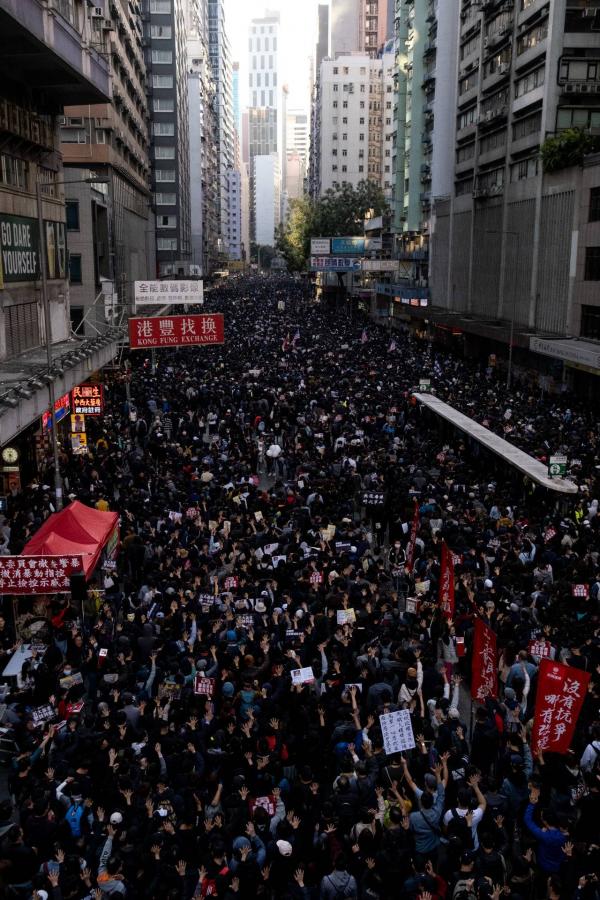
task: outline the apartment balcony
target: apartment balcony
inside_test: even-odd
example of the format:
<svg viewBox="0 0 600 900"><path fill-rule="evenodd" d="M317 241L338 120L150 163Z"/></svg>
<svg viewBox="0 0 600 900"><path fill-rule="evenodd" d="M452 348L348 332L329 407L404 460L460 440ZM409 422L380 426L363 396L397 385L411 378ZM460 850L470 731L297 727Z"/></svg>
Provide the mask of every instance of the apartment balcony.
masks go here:
<svg viewBox="0 0 600 900"><path fill-rule="evenodd" d="M108 61L87 45L84 34L88 35L87 4L69 4L61 0L0 0L0 70L5 78L25 84L34 92L43 93L57 110L66 105L81 103L102 103L110 99L109 67ZM79 15L78 21L71 15L72 9Z"/></svg>
<svg viewBox="0 0 600 900"><path fill-rule="evenodd" d="M517 23L519 26L527 21L541 10L548 2L548 0L528 0L528 4L523 9L519 11L517 18Z"/></svg>
<svg viewBox="0 0 600 900"><path fill-rule="evenodd" d="M520 54L516 56L515 63L516 70L521 70L527 68L532 63L541 55L546 53L548 42L546 37L534 46L529 48Z"/></svg>
<svg viewBox="0 0 600 900"><path fill-rule="evenodd" d="M568 78L564 79L559 79L559 83L562 95L572 97L582 95L600 95L600 79L577 79ZM589 60L600 65L600 60Z"/></svg>
<svg viewBox="0 0 600 900"><path fill-rule="evenodd" d="M435 70L425 73L423 78L422 85L423 89L428 93L435 89L435 81L436 79Z"/></svg>
<svg viewBox="0 0 600 900"><path fill-rule="evenodd" d="M481 112L478 118L477 122L480 128L484 129L489 126L494 126L500 124L500 122L506 119L508 115L508 104L503 104Z"/></svg>

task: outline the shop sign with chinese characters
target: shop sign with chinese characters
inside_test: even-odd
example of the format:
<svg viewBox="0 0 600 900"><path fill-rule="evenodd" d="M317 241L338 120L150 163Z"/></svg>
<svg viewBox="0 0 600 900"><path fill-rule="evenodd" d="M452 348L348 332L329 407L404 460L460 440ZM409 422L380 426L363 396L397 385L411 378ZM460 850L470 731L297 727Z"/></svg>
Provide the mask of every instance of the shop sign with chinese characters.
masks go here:
<svg viewBox="0 0 600 900"><path fill-rule="evenodd" d="M0 557L0 594L41 594L70 592L70 576L83 571L82 555L70 555L68 556L12 556Z"/></svg>
<svg viewBox="0 0 600 900"><path fill-rule="evenodd" d="M83 415L101 415L103 411L103 386L100 384L83 384L73 388L72 393L72 410L74 414Z"/></svg>
<svg viewBox="0 0 600 900"><path fill-rule="evenodd" d="M152 305L157 306L193 304L202 305L204 301L203 294L203 282L198 280L186 281L134 281L134 296L136 306L143 305Z"/></svg>
<svg viewBox="0 0 600 900"><path fill-rule="evenodd" d="M70 393L68 392L55 401L54 408L54 420L58 423L68 415L70 410ZM42 414L42 425L43 429L48 429L52 427L53 423L50 411L48 411Z"/></svg>
<svg viewBox="0 0 600 900"><path fill-rule="evenodd" d="M224 319L222 314L199 314L197 315L169 316L160 316L148 318L135 317L129 319L129 336L131 349L140 349L183 346L224 344Z"/></svg>

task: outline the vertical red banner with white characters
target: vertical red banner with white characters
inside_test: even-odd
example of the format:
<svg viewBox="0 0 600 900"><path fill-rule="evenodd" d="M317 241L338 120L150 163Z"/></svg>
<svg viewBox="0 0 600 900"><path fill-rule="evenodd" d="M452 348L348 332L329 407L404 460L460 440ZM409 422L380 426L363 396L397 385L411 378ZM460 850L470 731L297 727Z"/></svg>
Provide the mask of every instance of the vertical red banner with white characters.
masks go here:
<svg viewBox="0 0 600 900"><path fill-rule="evenodd" d="M489 698L496 699L498 695L497 674L497 660L496 633L480 619L476 617L475 624L472 666L471 696L475 700L483 703Z"/></svg>
<svg viewBox="0 0 600 900"><path fill-rule="evenodd" d="M420 522L419 509L417 500L415 498L414 503L414 510L409 543L407 551L406 567L411 572L412 572L414 564L416 545L416 541Z"/></svg>
<svg viewBox="0 0 600 900"><path fill-rule="evenodd" d="M454 560L453 555L445 542L442 543L441 566L439 589L439 603L443 616L448 619L452 619L454 615L455 600L454 591Z"/></svg>
<svg viewBox="0 0 600 900"><path fill-rule="evenodd" d="M584 701L591 675L579 669L542 658L539 669L534 722L532 737L532 750L534 754L541 751L547 751L562 754L567 753L570 747L576 723Z"/></svg>

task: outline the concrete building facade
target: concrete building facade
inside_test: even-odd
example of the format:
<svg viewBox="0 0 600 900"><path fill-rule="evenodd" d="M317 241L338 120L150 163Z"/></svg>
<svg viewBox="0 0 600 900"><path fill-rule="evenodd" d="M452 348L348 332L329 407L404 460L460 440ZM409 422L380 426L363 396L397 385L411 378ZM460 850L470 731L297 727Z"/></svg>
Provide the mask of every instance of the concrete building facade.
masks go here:
<svg viewBox="0 0 600 900"><path fill-rule="evenodd" d="M99 366L107 364L116 352L116 343L107 332L94 344L73 339L69 315L68 242L65 201L65 177L60 150L59 122L66 106L108 104L111 94L106 21L81 0L49 6L39 0L0 0L0 131L3 139L0 154L0 446L13 445L20 453L15 471L0 470L0 491L18 488L20 467L31 462L26 471L35 469L35 434L41 434L40 417L54 401L82 381ZM47 333L42 298L42 265L47 273L47 297L51 333ZM42 223L40 230L38 216L38 194Z"/></svg>
<svg viewBox="0 0 600 900"><path fill-rule="evenodd" d="M192 257L191 238L189 128L189 116L187 68L188 64L187 31L187 4L182 0L146 0L148 14L146 24L148 83L149 87L152 147L152 187L156 216L156 237L158 274L166 275L174 272L176 264L189 265Z"/></svg>
<svg viewBox="0 0 600 900"><path fill-rule="evenodd" d="M518 330L563 335L577 326L569 310L570 272L577 268L577 229L573 228L576 192L568 183L543 176L539 150L546 137L574 126L591 132L600 127L600 12L594 4L575 3L570 0L475 3L463 0L457 25L458 65L458 95L455 113L454 182L450 197L436 202L432 254L432 295L435 306L487 322L513 321Z"/></svg>
<svg viewBox="0 0 600 900"><path fill-rule="evenodd" d="M218 123L218 138L217 149L219 172L219 249L225 259L227 257L230 240L229 207L229 173L234 167L233 107L232 86L232 64L229 40L227 33L224 0L208 0L208 18L209 52L216 92L216 107Z"/></svg>
<svg viewBox="0 0 600 900"><path fill-rule="evenodd" d="M92 334L102 323L105 309L129 308L133 280L155 274L154 220L149 187L150 170L147 84L143 45L141 7L136 4L135 15L125 13L121 4L105 2L104 7L94 7L93 22L99 21L99 12L103 11L102 27L106 51L110 64L112 99L111 104L75 105L66 107L61 122L60 134L63 162L68 171L64 178L69 184L66 195L69 218L69 233L73 250L70 254L71 301L73 324L79 333ZM92 170L109 180L109 185L100 187L82 183ZM94 222L94 229L85 227Z"/></svg>
<svg viewBox="0 0 600 900"><path fill-rule="evenodd" d="M394 36L394 0L331 0L330 15L330 53L333 57L358 51L374 57L381 53L384 46Z"/></svg>
<svg viewBox="0 0 600 900"><path fill-rule="evenodd" d="M362 54L338 56L335 60L327 59L322 62L319 83L319 128L316 138L318 145L314 148L318 158L318 182L314 187L318 197L330 188L345 182L355 185L362 180L373 180L380 184L391 202L393 192L392 149L395 124L393 119L394 55L391 51L378 60Z"/></svg>
<svg viewBox="0 0 600 900"><path fill-rule="evenodd" d="M280 223L281 197L281 176L279 166L279 157L277 153L253 156L252 163L252 188L253 192L252 203L254 211L254 242L259 246L274 246L276 230Z"/></svg>

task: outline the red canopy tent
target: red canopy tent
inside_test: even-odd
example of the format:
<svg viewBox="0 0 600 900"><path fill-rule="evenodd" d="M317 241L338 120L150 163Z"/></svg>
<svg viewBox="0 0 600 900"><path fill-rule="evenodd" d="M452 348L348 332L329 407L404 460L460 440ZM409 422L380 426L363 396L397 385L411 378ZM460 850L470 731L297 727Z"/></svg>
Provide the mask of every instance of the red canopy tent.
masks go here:
<svg viewBox="0 0 600 900"><path fill-rule="evenodd" d="M103 512L87 506L76 500L62 511L52 514L23 549L22 555L52 555L59 556L77 554L82 555L84 572L87 580L91 576L102 551L117 528L119 517L115 512Z"/></svg>

